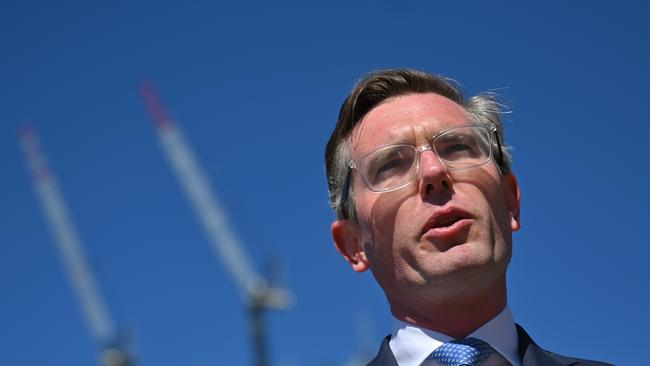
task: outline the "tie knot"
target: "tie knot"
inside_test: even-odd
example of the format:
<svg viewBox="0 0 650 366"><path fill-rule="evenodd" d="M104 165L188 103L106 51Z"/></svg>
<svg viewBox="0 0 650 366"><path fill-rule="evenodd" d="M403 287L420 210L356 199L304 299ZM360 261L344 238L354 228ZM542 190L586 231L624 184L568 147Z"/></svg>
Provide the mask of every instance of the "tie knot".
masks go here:
<svg viewBox="0 0 650 366"><path fill-rule="evenodd" d="M487 358L494 350L490 345L483 341L476 338L469 338L462 340L455 340L444 344L435 350L428 358L435 360L440 364L444 366L475 366Z"/></svg>

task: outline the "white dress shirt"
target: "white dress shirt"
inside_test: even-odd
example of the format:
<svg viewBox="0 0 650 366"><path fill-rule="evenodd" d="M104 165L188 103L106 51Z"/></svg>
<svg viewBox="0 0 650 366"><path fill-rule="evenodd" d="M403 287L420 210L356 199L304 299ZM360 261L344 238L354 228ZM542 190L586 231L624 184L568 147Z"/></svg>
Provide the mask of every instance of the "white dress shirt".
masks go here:
<svg viewBox="0 0 650 366"><path fill-rule="evenodd" d="M426 360L430 354L444 343L455 339L444 334L420 327L394 318L393 329L389 345L399 366L440 366L435 360ZM518 351L518 336L511 310L506 306L503 311L468 336L482 340L489 344L496 351L480 364L482 366L521 366L521 361Z"/></svg>

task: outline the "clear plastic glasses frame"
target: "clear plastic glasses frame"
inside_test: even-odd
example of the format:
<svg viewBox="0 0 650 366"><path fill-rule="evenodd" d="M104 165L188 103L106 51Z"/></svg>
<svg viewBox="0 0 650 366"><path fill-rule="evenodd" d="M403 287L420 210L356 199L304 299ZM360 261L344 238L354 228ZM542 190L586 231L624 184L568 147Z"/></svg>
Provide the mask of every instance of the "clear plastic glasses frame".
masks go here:
<svg viewBox="0 0 650 366"><path fill-rule="evenodd" d="M493 157L492 147L495 137L497 145L498 163L502 160L501 144L497 133L497 128L492 125L479 125L473 124L448 128L440 131L430 138L427 145L417 146L406 144L397 144L381 146L357 160L350 160L348 167L348 171L341 194L341 205L347 200L352 169L356 169L369 190L376 192L388 192L400 189L414 182L419 174L421 154L426 151L432 151L447 169L455 171L476 168L487 164Z"/></svg>

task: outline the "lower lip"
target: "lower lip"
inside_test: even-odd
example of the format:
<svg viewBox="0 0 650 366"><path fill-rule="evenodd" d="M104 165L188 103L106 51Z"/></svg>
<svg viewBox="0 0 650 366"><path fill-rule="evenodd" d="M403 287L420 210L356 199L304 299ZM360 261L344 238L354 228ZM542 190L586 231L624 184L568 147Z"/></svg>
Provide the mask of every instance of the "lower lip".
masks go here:
<svg viewBox="0 0 650 366"><path fill-rule="evenodd" d="M469 228L471 226L472 220L470 219L461 219L450 226L444 227L439 227L430 229L421 237L424 239L444 239L453 237Z"/></svg>

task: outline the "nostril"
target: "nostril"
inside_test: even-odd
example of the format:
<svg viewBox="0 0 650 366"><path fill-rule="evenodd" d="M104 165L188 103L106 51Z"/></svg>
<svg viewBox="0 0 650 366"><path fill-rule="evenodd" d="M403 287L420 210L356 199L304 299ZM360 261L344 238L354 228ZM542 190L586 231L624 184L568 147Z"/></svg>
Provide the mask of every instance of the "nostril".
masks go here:
<svg viewBox="0 0 650 366"><path fill-rule="evenodd" d="M450 190L450 183L446 180L442 180L440 183L440 188L443 190ZM425 189L426 195L430 195L435 189L435 188L434 184L430 183L428 183Z"/></svg>
<svg viewBox="0 0 650 366"><path fill-rule="evenodd" d="M428 195L432 192L434 188L433 184L428 184L426 188L426 194Z"/></svg>

